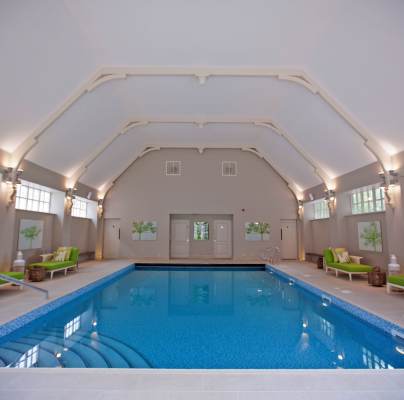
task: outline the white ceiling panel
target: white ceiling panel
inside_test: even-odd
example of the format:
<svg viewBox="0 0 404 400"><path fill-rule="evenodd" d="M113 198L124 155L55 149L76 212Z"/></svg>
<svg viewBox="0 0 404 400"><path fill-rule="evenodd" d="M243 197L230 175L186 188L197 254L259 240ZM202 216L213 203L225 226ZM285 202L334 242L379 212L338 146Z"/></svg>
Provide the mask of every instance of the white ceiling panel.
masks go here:
<svg viewBox="0 0 404 400"><path fill-rule="evenodd" d="M375 0L307 0L303 2L288 2L280 0L222 1L191 2L183 0L164 1L98 0L96 6L90 1L14 0L0 4L0 148L12 152L102 66L171 66L287 68L303 70L326 90L390 153L404 150L404 96L404 2L396 0L382 2ZM28 157L32 161L68 176L129 118L144 117L167 119L192 118L202 119L217 118L274 119L296 142L299 146L332 176L343 174L375 160L349 126L318 96L291 82L259 78L209 77L205 85L200 85L196 77L134 77L106 83L86 94L48 129ZM130 146L140 146L143 139L181 144L200 143L207 140L217 144L239 142L247 139L254 130L234 127L228 129L163 126L145 127L142 138L124 137L113 145L119 158L115 164L129 162ZM306 165L294 165L296 152L283 142L272 138L266 150L281 162L289 159L284 171L304 187L318 181ZM88 184L96 186L113 170L115 154L111 149L97 160L97 172L89 171L83 178Z"/></svg>

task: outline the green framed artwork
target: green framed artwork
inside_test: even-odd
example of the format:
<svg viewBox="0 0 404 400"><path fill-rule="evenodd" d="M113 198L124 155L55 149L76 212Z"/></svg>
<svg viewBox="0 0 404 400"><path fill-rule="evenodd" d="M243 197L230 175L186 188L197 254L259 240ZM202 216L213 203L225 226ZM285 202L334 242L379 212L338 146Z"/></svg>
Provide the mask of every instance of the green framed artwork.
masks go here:
<svg viewBox="0 0 404 400"><path fill-rule="evenodd" d="M197 221L193 223L194 228L193 239L196 240L209 240L209 223L204 221Z"/></svg>
<svg viewBox="0 0 404 400"><path fill-rule="evenodd" d="M381 226L380 221L373 221L369 222L359 222L358 225L359 245L359 249L364 251L381 252L383 251L382 244L382 237Z"/></svg>
<svg viewBox="0 0 404 400"><path fill-rule="evenodd" d="M134 221L132 225L132 240L138 241L139 240L143 241L144 240L156 240L157 238L157 222L155 221Z"/></svg>
<svg viewBox="0 0 404 400"><path fill-rule="evenodd" d="M245 240L250 241L265 241L269 240L271 228L269 223L256 221L257 222L246 222L245 225Z"/></svg>
<svg viewBox="0 0 404 400"><path fill-rule="evenodd" d="M25 250L42 248L43 232L43 228L44 224L42 220L33 220L21 219L20 224L18 243L18 250Z"/></svg>

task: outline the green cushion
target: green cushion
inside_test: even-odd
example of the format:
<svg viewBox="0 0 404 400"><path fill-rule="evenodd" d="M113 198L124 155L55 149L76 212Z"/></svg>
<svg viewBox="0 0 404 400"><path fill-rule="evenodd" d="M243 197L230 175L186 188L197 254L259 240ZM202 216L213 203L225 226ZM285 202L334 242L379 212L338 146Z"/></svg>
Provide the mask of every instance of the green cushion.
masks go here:
<svg viewBox="0 0 404 400"><path fill-rule="evenodd" d="M327 264L331 267L348 272L361 272L366 273L372 271L373 267L369 266L370 265L351 263L330 263L332 264Z"/></svg>
<svg viewBox="0 0 404 400"><path fill-rule="evenodd" d="M65 268L67 267L76 265L78 261L79 255L79 250L76 246L71 248L70 259L67 261L61 261L59 262L55 261L51 261L41 262L30 264L30 267L42 267L49 271L54 270Z"/></svg>
<svg viewBox="0 0 404 400"><path fill-rule="evenodd" d="M73 265L77 264L71 261L63 261L61 262L50 261L46 262L42 262L30 264L30 267L42 267L46 269L47 270L55 270L68 267L71 266L75 266Z"/></svg>
<svg viewBox="0 0 404 400"><path fill-rule="evenodd" d="M388 282L393 284L403 286L404 288L404 275L392 275L388 277Z"/></svg>
<svg viewBox="0 0 404 400"><path fill-rule="evenodd" d="M22 280L24 279L24 273L22 272L0 272L1 274L6 275L10 277L15 279ZM11 283L10 282L0 279L0 284L9 283Z"/></svg>
<svg viewBox="0 0 404 400"><path fill-rule="evenodd" d="M71 249L70 258L69 260L75 264L78 262L79 254L79 249L76 247L72 247Z"/></svg>
<svg viewBox="0 0 404 400"><path fill-rule="evenodd" d="M325 259L327 265L331 266L332 263L334 263L334 257L331 249L326 249L323 251L323 255Z"/></svg>

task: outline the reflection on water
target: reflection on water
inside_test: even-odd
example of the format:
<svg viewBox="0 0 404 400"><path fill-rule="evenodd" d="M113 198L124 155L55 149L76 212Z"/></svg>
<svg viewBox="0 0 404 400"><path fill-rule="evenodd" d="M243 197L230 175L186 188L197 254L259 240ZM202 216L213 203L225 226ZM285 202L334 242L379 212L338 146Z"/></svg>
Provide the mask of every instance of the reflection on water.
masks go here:
<svg viewBox="0 0 404 400"><path fill-rule="evenodd" d="M29 331L16 335L0 345L0 361L2 366L25 368L35 367L168 368L364 368L379 369L404 367L404 344L364 324L333 306L331 302L305 292L295 284L263 271L214 270L201 270L141 270L127 275L113 284L94 294L63 308L44 323L39 323Z"/></svg>

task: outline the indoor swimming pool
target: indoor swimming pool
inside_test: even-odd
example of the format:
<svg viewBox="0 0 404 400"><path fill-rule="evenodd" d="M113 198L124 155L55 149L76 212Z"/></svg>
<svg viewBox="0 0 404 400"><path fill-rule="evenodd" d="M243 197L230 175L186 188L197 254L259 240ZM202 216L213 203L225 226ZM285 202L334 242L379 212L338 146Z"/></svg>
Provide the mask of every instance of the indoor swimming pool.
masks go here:
<svg viewBox="0 0 404 400"><path fill-rule="evenodd" d="M1 367L128 368L204 369L383 369L404 367L404 342L399 333L395 336L338 306L332 297L311 292L301 284L272 268L241 267L153 267L128 267L125 272L92 286L64 304L36 318L32 318L36 311L30 314L32 321L26 324L23 316L15 322L18 326L0 339L0 363Z"/></svg>

